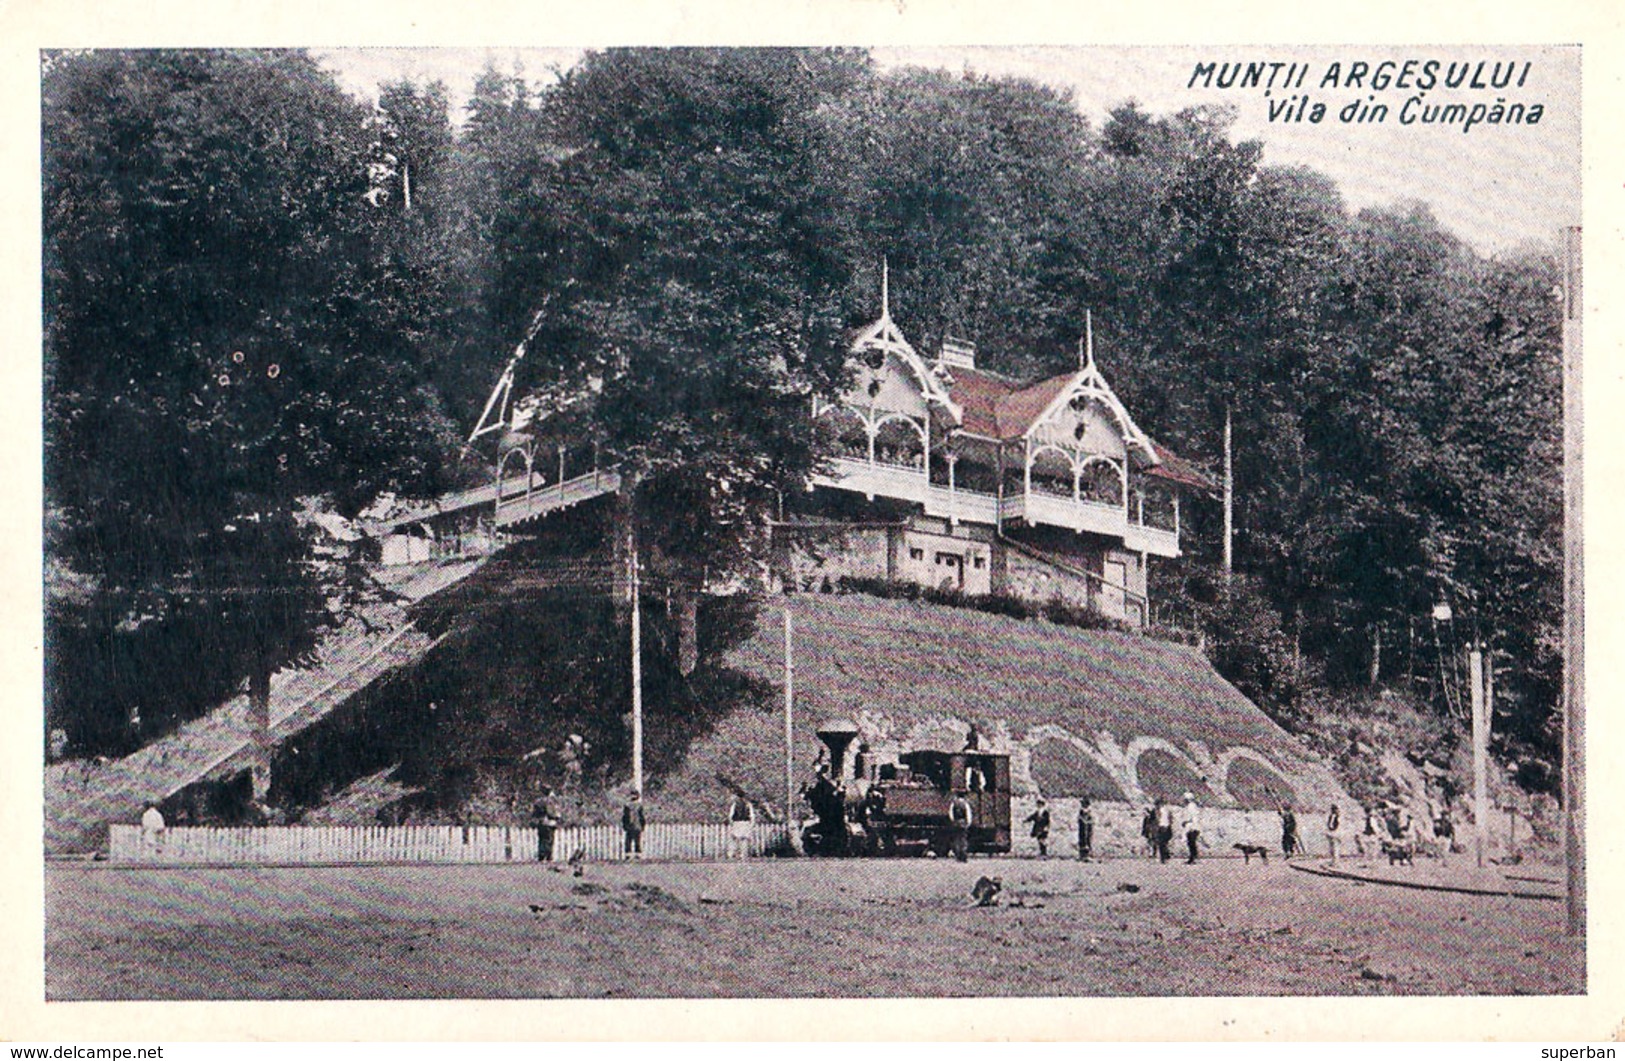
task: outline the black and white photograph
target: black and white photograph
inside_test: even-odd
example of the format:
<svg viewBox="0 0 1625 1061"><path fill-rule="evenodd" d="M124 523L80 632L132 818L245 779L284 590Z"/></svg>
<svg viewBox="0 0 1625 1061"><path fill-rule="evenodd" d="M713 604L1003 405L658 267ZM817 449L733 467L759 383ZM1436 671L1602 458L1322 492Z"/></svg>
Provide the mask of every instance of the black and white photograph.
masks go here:
<svg viewBox="0 0 1625 1061"><path fill-rule="evenodd" d="M532 36L493 44L38 47L38 345L12 349L39 372L39 696L12 704L39 781L38 826L9 855L40 879L39 1004L475 1000L1323 1000L1590 996L1586 843L1615 844L1609 803L1587 802L1581 377L1585 242L1618 236L1582 227L1581 43L1267 43L1027 43L557 43L539 19ZM1114 1038L1179 1036L1154 1016Z"/></svg>

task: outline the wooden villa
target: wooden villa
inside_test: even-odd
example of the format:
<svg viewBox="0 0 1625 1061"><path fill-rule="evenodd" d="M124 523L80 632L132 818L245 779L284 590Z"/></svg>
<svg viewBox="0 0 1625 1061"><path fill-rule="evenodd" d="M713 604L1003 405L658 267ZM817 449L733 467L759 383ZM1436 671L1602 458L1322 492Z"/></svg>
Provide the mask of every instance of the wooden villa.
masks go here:
<svg viewBox="0 0 1625 1061"><path fill-rule="evenodd" d="M849 390L834 403L815 401L811 412L829 431L833 456L812 484L816 492L858 495L863 503L816 498L778 525L781 575L808 589L842 575L904 580L977 594L1000 592L1040 600L1058 596L1138 627L1150 621L1147 558L1179 555L1181 492L1214 490L1212 480L1153 440L1136 423L1095 363L1091 339L1085 339L1078 370L1031 383L1015 380L977 367L975 344L948 338L933 358L918 353L891 318L884 294L881 317L855 335L851 348L857 374Z"/></svg>

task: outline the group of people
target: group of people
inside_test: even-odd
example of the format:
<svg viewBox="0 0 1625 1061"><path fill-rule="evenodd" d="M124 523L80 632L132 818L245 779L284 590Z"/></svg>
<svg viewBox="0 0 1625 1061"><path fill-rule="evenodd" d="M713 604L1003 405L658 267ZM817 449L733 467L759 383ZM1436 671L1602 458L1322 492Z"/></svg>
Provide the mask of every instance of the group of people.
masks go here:
<svg viewBox="0 0 1625 1061"><path fill-rule="evenodd" d="M1192 792L1183 793L1183 806L1179 808L1158 796L1142 816L1141 833L1149 855L1166 864L1172 857L1172 847L1177 831L1184 836L1187 850L1186 864L1198 862L1202 842L1201 809Z"/></svg>
<svg viewBox="0 0 1625 1061"><path fill-rule="evenodd" d="M554 791L551 787L543 787L538 801L532 810L531 819L537 835L537 860L547 862L553 859L557 831L561 824L561 820L552 803ZM647 825L647 815L639 792L633 790L623 805L621 812L621 825L623 837L623 855L629 859L641 859L643 851L642 839Z"/></svg>
<svg viewBox="0 0 1625 1061"><path fill-rule="evenodd" d="M1046 800L1041 797L1036 800L1035 811L1024 820L1030 827L1030 835L1036 842L1041 858L1048 857L1048 846L1053 817ZM1077 817L1077 856L1080 861L1089 861L1092 856L1095 825L1092 806L1088 797L1083 797L1080 801Z"/></svg>
<svg viewBox="0 0 1625 1061"><path fill-rule="evenodd" d="M1140 829L1149 856L1165 863L1171 860L1176 836L1183 835L1187 864L1198 861L1203 840L1201 807L1192 792L1185 792L1182 807L1159 797L1144 812ZM1394 805L1364 807L1362 828L1352 836L1360 857L1380 854L1384 842L1415 845L1424 838L1411 812ZM727 812L729 859L747 858L758 812L752 800L736 790ZM648 818L640 793L632 792L622 807L620 820L625 858L641 859ZM974 813L969 800L961 792L949 802L950 851L959 861L966 861ZM539 861L551 861L560 820L551 803L552 790L545 787L531 817L537 832ZM825 772L820 772L820 783L808 790L816 814L845 823L845 799ZM1279 808L1282 853L1287 859L1308 854L1293 805L1284 802ZM1042 796L1025 820L1041 858L1048 857L1054 815ZM1090 798L1082 797L1077 810L1077 858L1085 862L1093 858L1095 821ZM1323 822L1328 856L1335 865L1339 856L1339 840L1345 836L1341 810L1332 803ZM1442 858L1454 844L1454 823L1447 807L1430 823ZM149 841L165 828L155 806L142 819ZM861 815L865 826L884 820L883 795L877 795L881 806Z"/></svg>
<svg viewBox="0 0 1625 1061"><path fill-rule="evenodd" d="M1356 851L1360 857L1372 857L1381 854L1384 842L1415 848L1425 838L1420 825L1409 810L1394 804L1363 807L1363 825L1353 836ZM1280 807L1282 853L1288 858L1308 853L1301 838L1297 818L1290 803ZM1324 821L1324 832L1329 860L1335 865L1338 861L1340 840L1346 836L1339 805L1332 803ZM1431 823L1440 859L1446 859L1454 844L1455 827L1450 811L1446 806Z"/></svg>

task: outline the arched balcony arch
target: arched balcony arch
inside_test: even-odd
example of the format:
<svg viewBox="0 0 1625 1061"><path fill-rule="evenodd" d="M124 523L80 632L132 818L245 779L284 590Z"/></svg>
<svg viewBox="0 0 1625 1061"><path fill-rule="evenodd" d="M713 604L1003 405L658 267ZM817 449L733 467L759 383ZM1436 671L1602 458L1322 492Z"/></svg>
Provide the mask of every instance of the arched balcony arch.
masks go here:
<svg viewBox="0 0 1625 1061"><path fill-rule="evenodd" d="M499 459L497 471L497 502L498 508L506 500L528 494L532 485L534 459L533 450L528 446L517 446L504 452Z"/></svg>
<svg viewBox="0 0 1625 1061"><path fill-rule="evenodd" d="M925 470L929 453L929 436L927 428L914 418L904 414L893 413L880 416L874 420L871 430L871 458L872 462Z"/></svg>
<svg viewBox="0 0 1625 1061"><path fill-rule="evenodd" d="M1075 454L1058 445L1046 443L1028 447L1025 464L1025 487L1028 492L1066 499L1075 499L1077 462Z"/></svg>
<svg viewBox="0 0 1625 1061"><path fill-rule="evenodd" d="M871 456L872 427L869 420L858 410L839 403L822 406L816 417L824 423L831 436L831 441L837 456L859 460L869 460Z"/></svg>
<svg viewBox="0 0 1625 1061"><path fill-rule="evenodd" d="M1127 488L1126 471L1116 460L1102 456L1092 456L1083 460L1078 467L1079 488L1078 495L1080 500L1116 506L1126 505Z"/></svg>

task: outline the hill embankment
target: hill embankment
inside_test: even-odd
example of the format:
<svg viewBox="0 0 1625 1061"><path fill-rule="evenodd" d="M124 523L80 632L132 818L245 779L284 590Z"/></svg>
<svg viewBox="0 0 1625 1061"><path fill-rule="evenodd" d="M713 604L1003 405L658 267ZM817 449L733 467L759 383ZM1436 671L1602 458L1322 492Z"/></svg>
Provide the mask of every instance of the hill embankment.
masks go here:
<svg viewBox="0 0 1625 1061"><path fill-rule="evenodd" d="M919 602L805 593L754 604L712 599L702 614L703 665L688 677L675 670L673 621L653 600L645 603L644 756L650 813L665 821L714 821L734 788L745 792L770 816L782 816L787 790L784 733L784 608L791 612L794 679L790 788L810 780L820 747L815 731L830 719L850 720L878 758L917 748L961 749L973 726L983 749L1009 753L1019 814L1040 794L1054 802L1058 823L1072 810L1062 802L1088 796L1125 821L1155 797L1181 801L1187 791L1213 810L1268 812L1284 803L1316 807L1347 798L1323 762L1222 678L1196 648L1134 634L1094 631ZM496 561L425 617L441 636L422 661L369 688L282 747L272 795L282 820L329 823L525 821L543 786L553 787L567 816L583 823L613 821L630 777L630 672L625 617L599 595L562 594L518 560Z"/></svg>
<svg viewBox="0 0 1625 1061"><path fill-rule="evenodd" d="M723 777L768 804L782 806L785 787L783 716L784 635L781 611L789 608L792 626L794 773L809 777L818 751L815 729L826 720L843 719L856 723L874 755L922 747L959 749L974 725L982 748L1009 752L1018 800L1036 797L1139 803L1193 793L1207 806L1262 810L1287 802L1318 806L1346 797L1325 765L1220 676L1193 647L1126 633L1094 631L922 603L848 595L803 595L778 599L760 610L754 632L720 662L775 694L737 707L688 748L680 767L654 784L652 797L669 816L715 815Z"/></svg>

